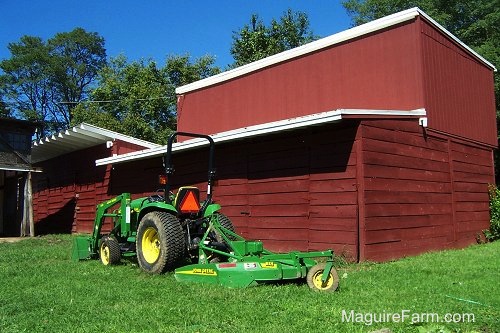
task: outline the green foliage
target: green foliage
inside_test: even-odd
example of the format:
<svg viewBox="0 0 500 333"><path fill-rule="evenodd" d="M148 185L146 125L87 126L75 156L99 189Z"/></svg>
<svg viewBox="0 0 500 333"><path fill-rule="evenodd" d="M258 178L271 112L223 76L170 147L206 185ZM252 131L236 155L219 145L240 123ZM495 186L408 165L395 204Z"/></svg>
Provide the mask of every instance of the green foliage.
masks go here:
<svg viewBox="0 0 500 333"><path fill-rule="evenodd" d="M0 76L0 95L3 101L16 116L29 120L38 122L41 126L39 135L45 135L52 131L68 127L71 121L71 109L81 100L85 98L99 70L106 62L106 56L104 46L104 39L95 33L90 33L81 28L77 28L70 32L57 34L45 43L40 37L22 36L19 42L7 45L12 56L0 63L0 68L3 72Z"/></svg>
<svg viewBox="0 0 500 333"><path fill-rule="evenodd" d="M141 272L134 261L123 260L121 265L106 267L97 260L74 262L70 261L72 236L48 235L11 244L0 243L0 279L3 283L0 292L0 328L4 332L161 332L368 332L388 328L392 333L443 332L499 332L500 306L498 276L500 242L478 245L462 250L439 252L382 264L356 264L339 269L340 290L332 293L314 293L303 283L273 284L244 289L231 289L210 285L177 283L172 274L151 275ZM476 322L446 323L419 322L412 324L410 320L371 324L342 322L342 310L364 313L400 313L404 309L413 313L474 313ZM465 300L477 301L479 305Z"/></svg>
<svg viewBox="0 0 500 333"><path fill-rule="evenodd" d="M486 237L489 241L500 240L500 189L494 185L489 185L490 207L490 229L483 231Z"/></svg>
<svg viewBox="0 0 500 333"><path fill-rule="evenodd" d="M63 119L64 126L70 125L71 119L71 110L75 107L77 103L86 98L92 83L94 83L100 69L106 65L106 54L104 46L104 39L96 33L90 33L81 28L77 28L70 32L59 33L48 41L51 59L51 83L54 89L53 99L60 102L56 104Z"/></svg>
<svg viewBox="0 0 500 333"><path fill-rule="evenodd" d="M158 67L154 61L136 61L128 63L124 55L111 60L108 66L102 69L99 74L98 85L92 90L89 102L82 102L73 111L73 124L85 122L145 140L163 144L167 141L169 134L176 129L176 102L175 87L180 86L218 73L219 69L213 66L214 62L213 57L207 56L199 58L195 62L191 62L189 56L169 56L164 67Z"/></svg>
<svg viewBox="0 0 500 333"><path fill-rule="evenodd" d="M51 127L53 117L51 115L53 111L51 106L52 94L50 87L50 77L48 70L50 62L49 51L46 45L39 37L23 36L18 43L11 43L8 47L11 53L11 58L0 62L0 69L4 72L0 77L0 88L2 97L4 104L14 110L20 115L28 120L40 122L46 121Z"/></svg>
<svg viewBox="0 0 500 333"><path fill-rule="evenodd" d="M0 96L0 118L8 118L12 115L10 115L10 111L7 107L5 103L2 100Z"/></svg>
<svg viewBox="0 0 500 333"><path fill-rule="evenodd" d="M266 26L257 14L253 14L250 20L250 24L245 25L241 30L233 34L233 42L231 48L231 53L235 61L234 66L240 66L310 42L316 39L309 27L309 20L307 14L300 12L294 12L290 9L282 15L279 21L272 19L270 25Z"/></svg>

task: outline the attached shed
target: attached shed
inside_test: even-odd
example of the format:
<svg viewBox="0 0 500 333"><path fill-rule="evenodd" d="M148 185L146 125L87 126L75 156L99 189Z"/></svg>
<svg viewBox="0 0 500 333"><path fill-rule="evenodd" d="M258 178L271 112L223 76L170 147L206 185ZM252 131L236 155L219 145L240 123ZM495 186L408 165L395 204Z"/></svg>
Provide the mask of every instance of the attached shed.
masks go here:
<svg viewBox="0 0 500 333"><path fill-rule="evenodd" d="M2 118L0 121L0 236L27 236L34 235L33 230L31 189L31 172L34 170L31 164L31 151L30 142L36 128L36 124L28 121Z"/></svg>
<svg viewBox="0 0 500 333"><path fill-rule="evenodd" d="M277 251L333 248L354 260L385 260L437 249L460 247L473 243L489 225L488 184L494 182L493 151L497 144L493 74L496 68L416 7L203 80L178 88L178 130L211 134L217 143L216 158L219 179L214 195L244 237L264 240L265 246ZM111 193L129 192L142 193L146 182L154 186L152 173L160 173L164 146L153 149L97 160L97 166L113 165ZM175 144L177 174L174 180L177 184L202 184L206 177L204 144L197 140L189 140Z"/></svg>
<svg viewBox="0 0 500 333"><path fill-rule="evenodd" d="M95 214L95 208L98 203L107 199L110 195L108 189L110 185L111 166L96 167L94 160L159 146L152 143L88 124L82 124L34 142L32 146L32 162L41 172L34 174L33 181L34 218L36 234L82 232L91 233Z"/></svg>

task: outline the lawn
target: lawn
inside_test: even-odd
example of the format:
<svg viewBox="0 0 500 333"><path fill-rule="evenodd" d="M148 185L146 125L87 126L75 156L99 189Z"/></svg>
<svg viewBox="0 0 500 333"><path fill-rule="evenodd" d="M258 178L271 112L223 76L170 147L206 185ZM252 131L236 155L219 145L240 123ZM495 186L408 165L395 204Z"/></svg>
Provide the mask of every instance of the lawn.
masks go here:
<svg viewBox="0 0 500 333"><path fill-rule="evenodd" d="M333 293L314 293L304 284L269 285L243 289L231 289L208 285L177 283L172 274L153 276L142 273L134 262L125 261L120 266L106 267L96 261L74 262L70 260L72 237L67 235L56 235L24 240L17 243L0 243L0 332L369 332L386 327L393 332L500 332L500 242L474 246L461 250L439 252L382 264L345 265L338 270L341 277L340 289ZM445 319L459 319L460 314L470 314L457 323L444 323ZM455 314L455 318L448 318L446 314ZM437 316L443 321L436 324Z"/></svg>

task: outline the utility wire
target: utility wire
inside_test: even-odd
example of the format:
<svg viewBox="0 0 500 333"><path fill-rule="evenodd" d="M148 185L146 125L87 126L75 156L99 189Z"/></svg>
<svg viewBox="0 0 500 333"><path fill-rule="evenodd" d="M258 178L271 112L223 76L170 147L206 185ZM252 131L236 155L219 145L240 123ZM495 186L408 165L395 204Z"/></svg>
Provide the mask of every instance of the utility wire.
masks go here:
<svg viewBox="0 0 500 333"><path fill-rule="evenodd" d="M57 102L57 104L70 104L89 103L111 103L125 101L148 101L171 98L167 96L163 97L148 98L140 99L126 99L106 100L85 100L77 102L67 101Z"/></svg>

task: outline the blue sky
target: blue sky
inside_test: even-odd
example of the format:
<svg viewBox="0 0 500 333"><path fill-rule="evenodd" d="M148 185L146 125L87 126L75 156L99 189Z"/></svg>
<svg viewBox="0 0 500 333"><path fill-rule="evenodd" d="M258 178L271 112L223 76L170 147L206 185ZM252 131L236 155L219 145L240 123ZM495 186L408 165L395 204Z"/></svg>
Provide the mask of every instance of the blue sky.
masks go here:
<svg viewBox="0 0 500 333"><path fill-rule="evenodd" d="M81 27L90 32L97 32L104 38L108 57L114 57L122 53L130 60L147 59L152 58L162 65L169 54L189 54L194 57L210 54L216 56L216 64L223 68L234 61L229 53L233 31L237 31L248 22L252 13L257 13L267 25L272 18L278 18L289 8L307 13L314 33L322 37L347 29L351 26L349 17L339 0L288 0L266 0L174 1L146 0L142 1L124 0L43 0L0 0L0 59L9 58L8 43L18 41L22 35L39 36L45 40L60 32L70 31L77 27Z"/></svg>

